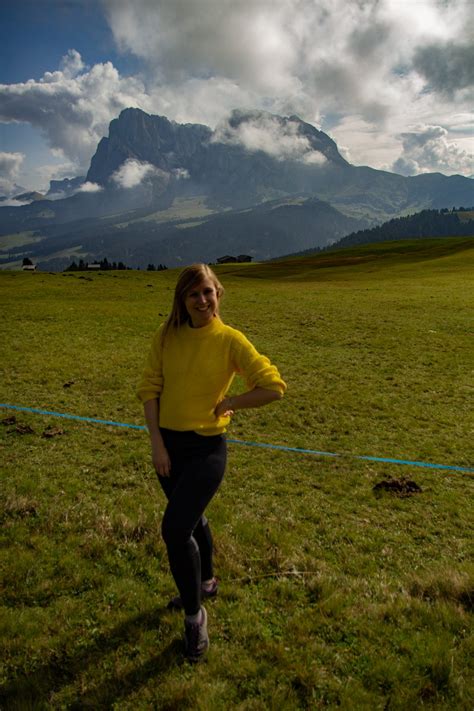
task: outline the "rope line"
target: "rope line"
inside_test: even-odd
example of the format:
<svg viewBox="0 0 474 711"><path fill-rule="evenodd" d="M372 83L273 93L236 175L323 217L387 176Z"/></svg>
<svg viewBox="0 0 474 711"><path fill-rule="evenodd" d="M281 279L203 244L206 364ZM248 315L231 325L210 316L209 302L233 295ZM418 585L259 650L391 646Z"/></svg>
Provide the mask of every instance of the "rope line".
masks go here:
<svg viewBox="0 0 474 711"><path fill-rule="evenodd" d="M431 463L422 461L413 460L405 460L372 456L342 454L273 444L254 442L228 438L227 442L232 444L290 452L337 458L340 457L350 457L359 460L420 467L434 469L457 471L467 473L474 473L474 468L461 466ZM21 411L79 421L124 428L147 431L146 426L81 416L34 408L18 406L4 403L0 403L0 408Z"/></svg>

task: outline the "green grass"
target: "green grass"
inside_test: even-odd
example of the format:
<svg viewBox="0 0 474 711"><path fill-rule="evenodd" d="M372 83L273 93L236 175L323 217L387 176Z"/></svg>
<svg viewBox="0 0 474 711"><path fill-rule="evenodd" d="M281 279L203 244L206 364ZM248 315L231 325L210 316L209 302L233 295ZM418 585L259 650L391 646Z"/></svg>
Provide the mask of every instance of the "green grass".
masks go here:
<svg viewBox="0 0 474 711"><path fill-rule="evenodd" d="M472 319L474 250L456 240L437 240L423 255L408 244L374 259L317 268L319 257L305 262L299 272L284 265L228 265L217 268L227 290L222 310L226 321L242 330L278 365L290 388L284 400L267 408L236 414L229 437L342 453L348 456L329 458L229 445L229 463L223 487L208 509L216 542L216 571L221 580L221 596L208 605L211 647L207 662L192 668L181 662L181 617L165 609L174 590L159 529L165 504L150 463L145 433L16 412L17 424L29 425L34 432L22 435L15 425L0 425L2 448L2 660L0 706L7 709L77 708L156 709L472 709L474 702L473 572L473 475L360 461L350 454L412 459L472 467ZM124 272L79 275L0 273L3 370L0 401L81 415L142 424L141 410L133 392L152 333L169 309L176 271ZM374 484L391 477L414 479L423 491L412 496L374 495ZM48 427L61 428L53 437L43 437Z"/></svg>
<svg viewBox="0 0 474 711"><path fill-rule="evenodd" d="M152 213L140 218L117 224L116 227L125 227L131 224L142 222L153 222L162 223L175 220L179 222L183 222L182 227L190 226L201 223L199 221L188 224L187 220L194 218L206 217L214 213L214 210L210 209L206 206L206 200L205 196L199 196L190 198L183 197L174 199L173 204L169 208Z"/></svg>
<svg viewBox="0 0 474 711"><path fill-rule="evenodd" d="M0 252L8 252L9 249L34 243L41 241L44 238L40 236L34 236L34 231L26 231L22 232L18 232L7 235L0 235Z"/></svg>

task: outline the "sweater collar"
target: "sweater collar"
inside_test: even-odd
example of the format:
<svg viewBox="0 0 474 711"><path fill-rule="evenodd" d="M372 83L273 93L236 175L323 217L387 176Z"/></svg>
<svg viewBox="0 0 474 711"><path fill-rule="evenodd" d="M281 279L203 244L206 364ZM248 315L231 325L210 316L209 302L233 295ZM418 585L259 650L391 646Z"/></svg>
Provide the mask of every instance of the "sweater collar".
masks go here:
<svg viewBox="0 0 474 711"><path fill-rule="evenodd" d="M219 317L215 316L209 324L206 325L199 328L193 328L188 322L185 326L187 336L194 339L198 339L203 338L217 331L222 323Z"/></svg>

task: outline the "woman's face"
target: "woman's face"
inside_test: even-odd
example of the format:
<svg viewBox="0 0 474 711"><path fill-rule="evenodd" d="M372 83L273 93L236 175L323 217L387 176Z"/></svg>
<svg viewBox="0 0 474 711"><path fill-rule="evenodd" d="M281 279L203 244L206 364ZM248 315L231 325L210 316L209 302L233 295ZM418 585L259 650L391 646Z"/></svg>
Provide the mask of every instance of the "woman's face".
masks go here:
<svg viewBox="0 0 474 711"><path fill-rule="evenodd" d="M218 305L218 297L216 289L212 280L206 277L202 282L199 283L188 292L185 299L185 306L194 328L199 328L205 326L211 322L216 312Z"/></svg>

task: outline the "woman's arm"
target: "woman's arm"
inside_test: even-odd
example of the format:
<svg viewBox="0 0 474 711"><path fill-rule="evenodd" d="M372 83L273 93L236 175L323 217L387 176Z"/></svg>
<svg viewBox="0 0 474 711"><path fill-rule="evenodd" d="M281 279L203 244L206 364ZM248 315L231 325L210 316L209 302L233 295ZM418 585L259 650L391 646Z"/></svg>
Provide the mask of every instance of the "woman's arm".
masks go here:
<svg viewBox="0 0 474 711"><path fill-rule="evenodd" d="M145 418L150 437L152 452L152 462L156 471L159 476L169 476L171 467L171 462L162 437L159 427L159 399L155 398L144 402L144 410Z"/></svg>
<svg viewBox="0 0 474 711"><path fill-rule="evenodd" d="M278 391L268 389L261 387L257 387L242 394L224 398L215 408L216 417L225 416L231 416L236 410L260 407L282 398L282 394Z"/></svg>

